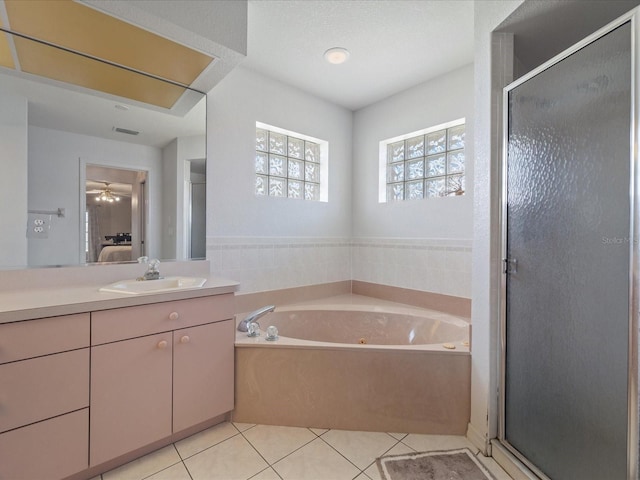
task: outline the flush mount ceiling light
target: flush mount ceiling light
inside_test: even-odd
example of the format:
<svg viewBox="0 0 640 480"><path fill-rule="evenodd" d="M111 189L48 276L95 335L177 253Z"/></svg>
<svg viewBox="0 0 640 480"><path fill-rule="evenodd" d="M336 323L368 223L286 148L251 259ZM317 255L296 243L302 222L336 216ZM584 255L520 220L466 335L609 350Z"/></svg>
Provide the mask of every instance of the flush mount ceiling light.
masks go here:
<svg viewBox="0 0 640 480"><path fill-rule="evenodd" d="M334 64L341 64L347 61L351 53L347 49L340 47L335 47L330 49L329 49L324 53L324 57L329 63Z"/></svg>

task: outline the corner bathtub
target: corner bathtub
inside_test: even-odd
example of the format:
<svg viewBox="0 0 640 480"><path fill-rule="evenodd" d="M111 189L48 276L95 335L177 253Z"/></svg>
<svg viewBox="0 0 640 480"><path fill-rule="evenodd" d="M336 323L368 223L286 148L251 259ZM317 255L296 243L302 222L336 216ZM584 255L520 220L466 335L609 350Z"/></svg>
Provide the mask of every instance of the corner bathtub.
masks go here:
<svg viewBox="0 0 640 480"><path fill-rule="evenodd" d="M241 332L236 332L236 402L232 420L236 422L367 431L380 431L404 433L465 434L469 419L470 409L470 354L468 344L469 324L463 319L437 311L415 308L353 295L344 295L320 302L280 307L259 320L262 330L261 336L252 338ZM279 340L267 342L265 331L271 324L279 329Z"/></svg>

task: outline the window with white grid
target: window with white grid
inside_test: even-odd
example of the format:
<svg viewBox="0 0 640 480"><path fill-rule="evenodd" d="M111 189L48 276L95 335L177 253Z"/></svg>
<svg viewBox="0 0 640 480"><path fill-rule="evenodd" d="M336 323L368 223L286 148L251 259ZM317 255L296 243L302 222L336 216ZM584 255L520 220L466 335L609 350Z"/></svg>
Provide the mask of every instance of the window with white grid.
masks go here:
<svg viewBox="0 0 640 480"><path fill-rule="evenodd" d="M326 161L328 146L327 142L304 135L259 123L256 123L256 148L254 168L255 172L255 194L261 196L281 197L317 201L326 201L326 179Z"/></svg>
<svg viewBox="0 0 640 480"><path fill-rule="evenodd" d="M380 142L380 150L381 178L380 201L387 202L459 195L464 195L465 189L465 124L463 119Z"/></svg>

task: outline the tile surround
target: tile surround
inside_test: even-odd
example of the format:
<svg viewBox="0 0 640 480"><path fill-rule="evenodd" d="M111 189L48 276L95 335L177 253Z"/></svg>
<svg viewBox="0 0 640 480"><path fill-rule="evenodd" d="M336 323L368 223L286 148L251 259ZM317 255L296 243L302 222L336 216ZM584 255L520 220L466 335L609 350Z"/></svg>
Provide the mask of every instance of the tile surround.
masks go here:
<svg viewBox="0 0 640 480"><path fill-rule="evenodd" d="M471 298L471 239L410 239L358 237L354 238L270 237L208 237L207 242L207 257L211 263L212 274L240 281L240 294L344 281L355 280L466 298Z"/></svg>
<svg viewBox="0 0 640 480"><path fill-rule="evenodd" d="M94 480L123 479L134 480L214 480L219 479L236 480L376 480L380 478L375 461L378 456L409 453L423 449L445 449L466 446L472 450L498 480L510 480L509 476L490 458L483 458L463 436L418 435L414 434L365 432L284 427L244 424L223 423L181 441L182 447L177 444L166 447L95 478ZM184 445L198 445L197 453L187 454Z"/></svg>

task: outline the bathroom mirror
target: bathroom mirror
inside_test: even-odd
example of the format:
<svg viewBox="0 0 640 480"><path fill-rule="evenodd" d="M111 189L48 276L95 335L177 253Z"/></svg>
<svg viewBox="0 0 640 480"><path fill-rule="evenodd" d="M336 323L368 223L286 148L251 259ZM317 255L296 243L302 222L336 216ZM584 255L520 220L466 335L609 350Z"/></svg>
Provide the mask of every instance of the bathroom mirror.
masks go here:
<svg viewBox="0 0 640 480"><path fill-rule="evenodd" d="M0 243L0 268L59 266L90 263L99 257L99 252L89 253L91 215L100 184L125 183L109 179L109 170L136 172L138 193L128 197L134 217L128 224L116 221L100 230L100 247L133 236L138 241L129 258L120 256L116 261L133 261L139 254L163 260L205 258L206 97L203 93L94 59L25 38L13 38L14 42L37 50L34 62L38 67L46 65L53 73L46 78L28 69L29 61L26 57L17 66L0 50L0 143L2 178L0 185L0 222L5 240ZM97 168L107 172L104 176L89 172ZM109 209L109 202L100 202L103 213Z"/></svg>

